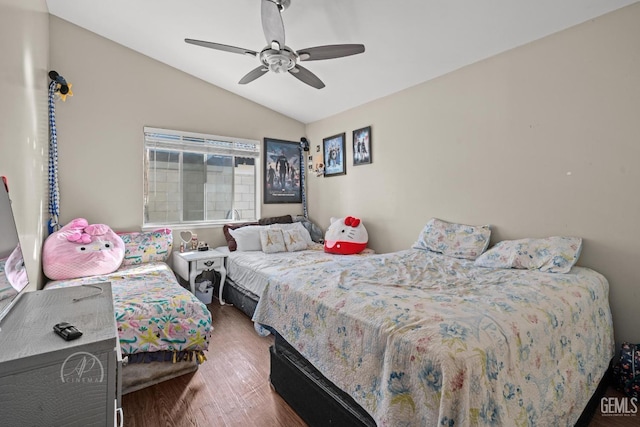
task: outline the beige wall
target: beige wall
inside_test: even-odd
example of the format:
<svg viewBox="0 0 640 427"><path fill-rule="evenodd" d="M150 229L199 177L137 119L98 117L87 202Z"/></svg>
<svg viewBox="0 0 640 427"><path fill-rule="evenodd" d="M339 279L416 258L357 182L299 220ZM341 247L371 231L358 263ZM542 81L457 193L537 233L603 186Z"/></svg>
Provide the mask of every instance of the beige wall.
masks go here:
<svg viewBox="0 0 640 427"><path fill-rule="evenodd" d="M91 222L106 223L118 230L139 230L142 222L142 186L143 127L147 126L260 140L266 137L296 141L305 134L303 124L133 51L58 18L50 16L51 64L73 84L74 96L58 107L58 130L60 163L61 221L65 222L76 217L85 217ZM262 216L302 213L301 205L271 205L262 206ZM224 244L221 228L196 230L200 239L212 244Z"/></svg>
<svg viewBox="0 0 640 427"><path fill-rule="evenodd" d="M314 150L324 137L347 131L347 176L325 178L309 177L309 207L312 218L326 227L330 216L356 215L364 219L373 249L384 252L409 248L430 216L470 224L493 224L493 240L571 234L585 238L580 264L594 268L608 277L617 339L640 342L640 270L637 265L640 258L640 119L640 2L626 8L530 44L467 67L440 78L307 126L307 135ZM352 167L351 130L372 125L373 164Z"/></svg>
<svg viewBox="0 0 640 427"><path fill-rule="evenodd" d="M0 0L0 56L1 60L0 73L0 165L0 174L8 177L12 204L30 281L29 289L34 290L42 281L40 255L47 214L47 164L48 142L47 103L49 50L49 36L48 11L44 0L26 2L18 0Z"/></svg>
<svg viewBox="0 0 640 427"><path fill-rule="evenodd" d="M640 103L640 50L636 47L640 36L640 3L350 111L306 126L203 82L51 16L51 63L74 84L74 97L58 108L61 161L62 221L81 215L123 229L138 229L141 221L142 156L141 133L144 125L259 139L265 136L296 140L305 132L314 150L324 137L347 131L347 176L327 178L309 177L309 206L312 219L326 228L329 216L356 215L364 218L373 247L381 253L410 247L429 217L476 224L492 223L494 230L493 241L529 236L572 235L584 237L584 248L580 263L602 272L609 279L617 340L640 341L640 313L637 309L640 274L634 264L640 258L639 227L640 199L637 194L640 125L636 125ZM352 167L351 130L368 125L373 127L373 165ZM301 211L300 205L265 205L262 216ZM219 230L205 232L204 239L218 239Z"/></svg>

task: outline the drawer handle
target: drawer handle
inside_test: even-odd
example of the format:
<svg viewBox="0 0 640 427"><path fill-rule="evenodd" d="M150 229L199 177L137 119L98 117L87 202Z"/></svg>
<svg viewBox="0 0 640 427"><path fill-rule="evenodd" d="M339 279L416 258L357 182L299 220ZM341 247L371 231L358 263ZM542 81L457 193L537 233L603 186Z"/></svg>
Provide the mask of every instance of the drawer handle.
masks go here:
<svg viewBox="0 0 640 427"><path fill-rule="evenodd" d="M210 266L214 264L214 261L207 261L203 263L207 266Z"/></svg>

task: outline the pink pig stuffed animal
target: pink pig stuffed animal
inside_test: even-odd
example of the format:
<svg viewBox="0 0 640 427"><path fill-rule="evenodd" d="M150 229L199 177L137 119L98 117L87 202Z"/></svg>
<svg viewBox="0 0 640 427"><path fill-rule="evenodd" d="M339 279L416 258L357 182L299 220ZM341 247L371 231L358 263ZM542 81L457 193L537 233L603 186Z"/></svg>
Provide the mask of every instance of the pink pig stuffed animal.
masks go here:
<svg viewBox="0 0 640 427"><path fill-rule="evenodd" d="M123 240L109 227L103 224L88 224L87 220L82 218L76 218L46 239L43 248L43 270L45 275L51 279L58 280L105 274L110 273L118 269L123 260L125 249Z"/></svg>

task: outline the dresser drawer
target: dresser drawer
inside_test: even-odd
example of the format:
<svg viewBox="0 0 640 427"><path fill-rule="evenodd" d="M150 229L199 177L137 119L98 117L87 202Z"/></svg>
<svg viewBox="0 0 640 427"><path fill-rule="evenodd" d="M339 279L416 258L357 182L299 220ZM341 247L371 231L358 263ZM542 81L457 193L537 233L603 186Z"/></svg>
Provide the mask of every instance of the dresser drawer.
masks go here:
<svg viewBox="0 0 640 427"><path fill-rule="evenodd" d="M201 260L196 261L196 269L199 270L205 270L209 269L218 268L222 266L222 263L223 259L221 258L217 258L213 259Z"/></svg>

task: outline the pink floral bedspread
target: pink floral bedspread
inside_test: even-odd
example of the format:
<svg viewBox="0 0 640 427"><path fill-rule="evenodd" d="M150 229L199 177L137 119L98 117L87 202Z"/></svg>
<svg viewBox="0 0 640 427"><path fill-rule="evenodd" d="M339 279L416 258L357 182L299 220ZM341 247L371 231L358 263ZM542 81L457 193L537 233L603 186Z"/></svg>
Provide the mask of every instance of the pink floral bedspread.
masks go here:
<svg viewBox="0 0 640 427"><path fill-rule="evenodd" d="M115 272L107 275L60 281L48 282L45 289L76 286L88 284L111 282L116 320L119 333L119 338L123 355L145 352L168 351L192 351L201 352L207 349L212 329L212 317L207 307L192 294L177 283L175 276L167 264L158 262L122 267Z"/></svg>

